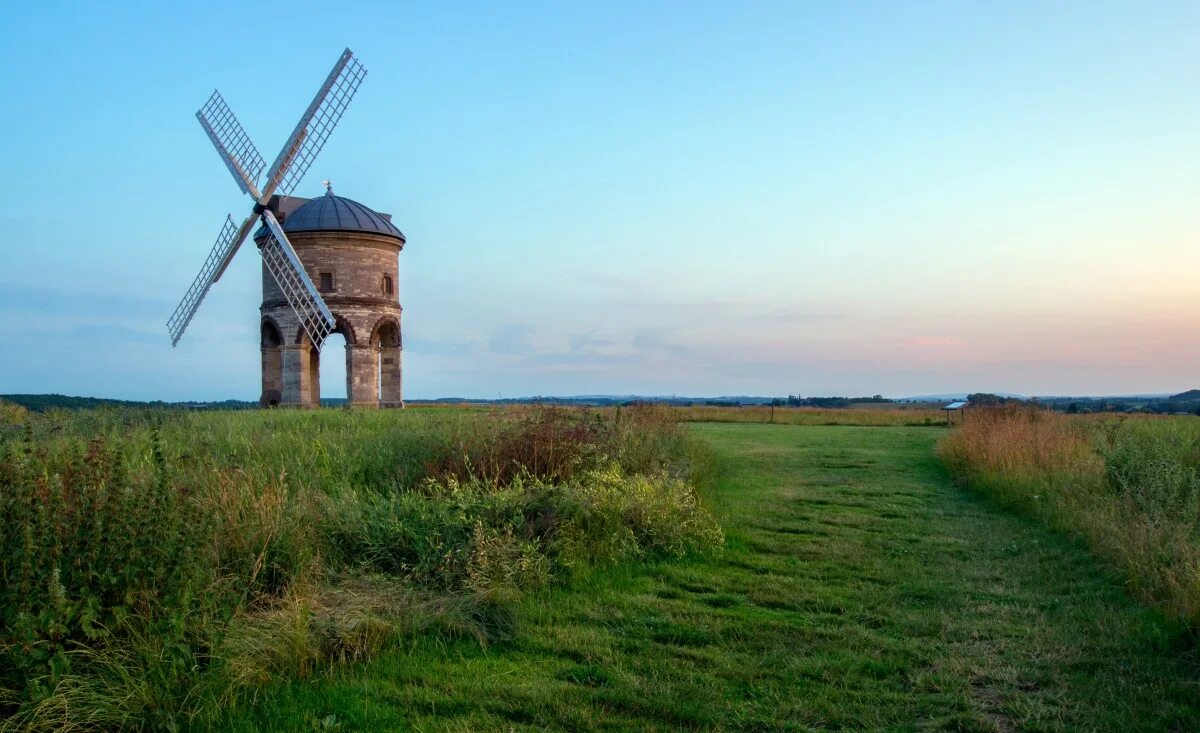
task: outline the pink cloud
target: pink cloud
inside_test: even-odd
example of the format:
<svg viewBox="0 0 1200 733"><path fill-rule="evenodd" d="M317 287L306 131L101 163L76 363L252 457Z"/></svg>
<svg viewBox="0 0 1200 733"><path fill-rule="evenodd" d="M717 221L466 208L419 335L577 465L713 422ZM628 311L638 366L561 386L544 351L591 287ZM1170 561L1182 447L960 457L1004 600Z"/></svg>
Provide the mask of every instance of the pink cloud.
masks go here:
<svg viewBox="0 0 1200 733"><path fill-rule="evenodd" d="M945 348L966 346L965 342L959 339L940 337L918 337L913 339L909 340L908 345L920 348Z"/></svg>

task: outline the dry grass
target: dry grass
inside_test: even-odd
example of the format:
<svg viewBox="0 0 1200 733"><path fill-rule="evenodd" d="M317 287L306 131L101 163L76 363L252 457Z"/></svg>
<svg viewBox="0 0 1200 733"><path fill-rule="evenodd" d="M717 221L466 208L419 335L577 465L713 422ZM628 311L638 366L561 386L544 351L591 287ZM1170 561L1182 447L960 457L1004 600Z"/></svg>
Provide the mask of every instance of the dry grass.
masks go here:
<svg viewBox="0 0 1200 733"><path fill-rule="evenodd" d="M940 444L940 455L953 472L967 484L1006 504L1042 518L1059 529L1081 537L1094 552L1122 574L1134 595L1193 627L1200 626L1200 481L1196 469L1200 439L1200 421L1188 418L1165 419L1079 418L1027 408L1012 407L977 411Z"/></svg>

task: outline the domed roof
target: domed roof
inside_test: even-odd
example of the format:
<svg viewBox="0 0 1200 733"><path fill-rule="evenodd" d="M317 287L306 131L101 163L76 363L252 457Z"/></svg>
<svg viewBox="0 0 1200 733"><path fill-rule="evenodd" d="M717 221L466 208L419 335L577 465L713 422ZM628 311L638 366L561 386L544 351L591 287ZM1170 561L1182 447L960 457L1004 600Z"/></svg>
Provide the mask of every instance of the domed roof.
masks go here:
<svg viewBox="0 0 1200 733"><path fill-rule="evenodd" d="M405 242L405 236L390 220L356 201L335 195L328 189L325 195L309 200L286 216L282 224L284 233L326 231L341 231L362 232L392 237ZM265 227L261 227L255 234L255 238L265 235Z"/></svg>

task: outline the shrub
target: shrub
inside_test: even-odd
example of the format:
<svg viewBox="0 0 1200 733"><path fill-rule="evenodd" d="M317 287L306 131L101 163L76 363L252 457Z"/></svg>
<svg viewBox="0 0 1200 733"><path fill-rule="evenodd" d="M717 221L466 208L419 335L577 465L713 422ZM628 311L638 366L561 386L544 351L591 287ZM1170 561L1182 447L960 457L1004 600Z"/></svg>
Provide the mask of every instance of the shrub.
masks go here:
<svg viewBox="0 0 1200 733"><path fill-rule="evenodd" d="M519 409L493 412L492 419L482 424L474 423L459 426L463 430L454 436L454 450L444 454L427 466L426 475L436 479L482 479L498 485L511 482L519 473L553 481L568 478L581 467L594 464L602 455L610 439L610 426L596 414L554 407L535 409Z"/></svg>
<svg viewBox="0 0 1200 733"><path fill-rule="evenodd" d="M373 571L405 575L451 590L467 590L486 595L512 589L541 587L552 577L578 567L632 557L676 556L712 548L722 541L721 529L700 503L694 487L664 474L628 474L616 463L585 470L560 483L520 473L505 486L481 478L430 480L420 490L394 495L369 494L343 498L327 532L331 555L349 567L366 567Z"/></svg>
<svg viewBox="0 0 1200 733"><path fill-rule="evenodd" d="M157 431L122 444L103 437L86 442L73 438L37 446L12 442L0 447L0 614L0 685L39 711L30 721L45 719L66 726L53 711L89 698L98 710L101 691L131 686L141 692L120 692L113 714L118 716L175 715L168 704L148 701L169 699L193 677L206 652L222 634L226 620L246 605L282 592L313 562L306 502L288 492L281 478L223 470L212 471L202 486L174 474L165 459Z"/></svg>
<svg viewBox="0 0 1200 733"><path fill-rule="evenodd" d="M35 699L72 667L68 651L78 645L103 644L126 618L136 617L154 625L158 633L178 638L183 619L212 598L204 592L215 578L210 565L197 553L208 530L208 518L196 510L194 500L173 490L157 443L147 462L131 465L122 452L102 439L86 443L72 441L48 448L8 445L0 467L0 543L4 550L0 558L0 608L3 614L4 641L0 653L7 684L26 684Z"/></svg>
<svg viewBox="0 0 1200 733"><path fill-rule="evenodd" d="M662 474L627 474L616 465L588 473L566 493L567 500L576 503L580 517L577 532L570 540L576 545L575 554L592 561L617 559L628 553L655 556L681 556L691 552L704 551L723 543L723 533L710 513L701 506L696 491L681 480Z"/></svg>

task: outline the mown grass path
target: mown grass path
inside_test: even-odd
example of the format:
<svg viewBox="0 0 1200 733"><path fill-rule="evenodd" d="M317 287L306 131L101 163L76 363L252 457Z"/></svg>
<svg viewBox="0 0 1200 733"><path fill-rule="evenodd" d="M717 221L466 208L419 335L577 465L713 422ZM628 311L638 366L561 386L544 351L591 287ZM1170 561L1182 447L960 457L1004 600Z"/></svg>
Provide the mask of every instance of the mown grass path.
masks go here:
<svg viewBox="0 0 1200 733"><path fill-rule="evenodd" d="M523 608L512 640L484 649L470 642L417 641L371 662L272 690L268 701L236 713L230 723L239 729L442 730L967 730L1200 731L1200 666L1185 637L1130 601L1079 546L1031 522L1006 513L952 485L932 454L940 429L705 424L694 429L719 452L726 469L712 499L728 532L728 550L716 558L598 574L582 587L545 594Z"/></svg>

